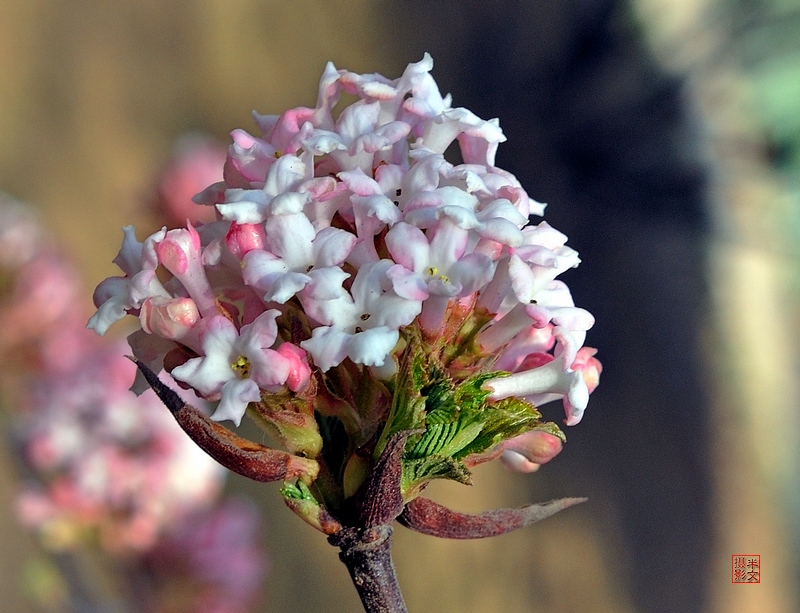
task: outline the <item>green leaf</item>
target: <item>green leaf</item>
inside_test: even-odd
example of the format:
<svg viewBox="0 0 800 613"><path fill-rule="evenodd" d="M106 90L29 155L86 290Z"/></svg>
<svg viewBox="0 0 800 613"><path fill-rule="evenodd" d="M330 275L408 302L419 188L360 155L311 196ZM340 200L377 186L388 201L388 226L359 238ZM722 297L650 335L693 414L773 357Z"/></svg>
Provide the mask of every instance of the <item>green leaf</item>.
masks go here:
<svg viewBox="0 0 800 613"><path fill-rule="evenodd" d="M535 407L526 401L515 398L509 398L496 403L485 405L481 415L483 427L479 435L469 444L460 449L455 457L460 460L470 455L484 453L503 441L535 429L545 429L540 427L541 415ZM555 424L550 424L545 430L561 438L563 435ZM554 427L557 432L551 432L552 428L550 426Z"/></svg>
<svg viewBox="0 0 800 613"><path fill-rule="evenodd" d="M471 484L471 472L461 463L452 458L438 455L434 455L414 460L403 460L403 473L401 483L401 488L404 498L410 498L417 494L423 484L432 479L450 479L467 485Z"/></svg>
<svg viewBox="0 0 800 613"><path fill-rule="evenodd" d="M323 504L319 503L307 485L303 481L299 480L293 483L286 482L280 491L287 506L311 526L328 535L335 533L341 528L339 521L330 514Z"/></svg>
<svg viewBox="0 0 800 613"><path fill-rule="evenodd" d="M408 350L403 354L394 386L392 397L392 404L386 424L373 453L373 459L377 460L382 453L389 439L398 432L424 428L425 418L425 399L420 392L428 383L427 361L421 350L417 348Z"/></svg>
<svg viewBox="0 0 800 613"><path fill-rule="evenodd" d="M478 456L487 452L505 440L535 429L547 431L564 440L563 435L555 424L541 422L542 416L532 404L517 398L510 398L499 401L489 401L490 391L483 388L488 381L508 374L495 371L474 374L461 381L455 380L441 362L435 349L427 346L411 332L406 350L401 358L397 377L394 384L393 403L384 429L372 457L379 457L390 437L400 431L413 431L406 444L403 460L402 490L405 497L413 496L431 479L450 479L465 483L470 482L470 473L463 462L470 456Z"/></svg>
<svg viewBox="0 0 800 613"><path fill-rule="evenodd" d="M282 488L279 490L281 495L285 498L295 500L312 501L316 504L316 500L307 484L298 479L295 483L285 482Z"/></svg>
<svg viewBox="0 0 800 613"><path fill-rule="evenodd" d="M566 443L566 437L565 435L558 425L553 422L547 422L538 424L535 428L531 430L543 431L555 436L560 439L562 443Z"/></svg>

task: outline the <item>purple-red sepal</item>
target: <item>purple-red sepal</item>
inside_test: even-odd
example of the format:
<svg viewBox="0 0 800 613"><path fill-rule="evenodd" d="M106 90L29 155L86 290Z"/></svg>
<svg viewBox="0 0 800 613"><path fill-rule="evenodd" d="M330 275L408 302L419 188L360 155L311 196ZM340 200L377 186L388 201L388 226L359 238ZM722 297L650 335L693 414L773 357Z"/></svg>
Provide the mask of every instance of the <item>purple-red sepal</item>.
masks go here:
<svg viewBox="0 0 800 613"><path fill-rule="evenodd" d="M298 479L311 483L319 471L319 464L314 460L297 456L284 451L272 449L240 437L225 427L213 421L199 410L188 404L174 391L158 379L157 375L139 360L131 357L153 390L173 415L180 426L198 446L221 464L232 471L254 480L263 482L282 481Z"/></svg>
<svg viewBox="0 0 800 613"><path fill-rule="evenodd" d="M573 505L585 502L588 498L564 498L538 504L533 504L514 509L498 509L476 514L459 513L426 498L418 497L408 503L397 519L404 526L421 533L442 538L459 539L475 539L501 535L531 525Z"/></svg>

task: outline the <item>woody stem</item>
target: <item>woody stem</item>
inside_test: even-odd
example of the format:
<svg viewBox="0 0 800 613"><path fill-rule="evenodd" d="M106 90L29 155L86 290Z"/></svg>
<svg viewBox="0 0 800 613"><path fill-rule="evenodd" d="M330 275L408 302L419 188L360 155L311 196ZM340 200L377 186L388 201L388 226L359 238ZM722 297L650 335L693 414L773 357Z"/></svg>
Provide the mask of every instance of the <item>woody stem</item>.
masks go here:
<svg viewBox="0 0 800 613"><path fill-rule="evenodd" d="M340 548L339 558L346 565L364 607L365 613L408 613L397 580L390 552L392 529L391 525L380 525L370 528L345 528L327 538L331 544Z"/></svg>

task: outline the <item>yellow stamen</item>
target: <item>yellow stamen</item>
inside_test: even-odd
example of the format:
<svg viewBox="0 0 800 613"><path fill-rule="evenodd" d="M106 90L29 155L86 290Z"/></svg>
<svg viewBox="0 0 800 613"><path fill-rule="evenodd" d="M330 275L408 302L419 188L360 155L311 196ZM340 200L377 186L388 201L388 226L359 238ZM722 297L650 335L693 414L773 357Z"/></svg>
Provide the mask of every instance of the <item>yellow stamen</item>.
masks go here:
<svg viewBox="0 0 800 613"><path fill-rule="evenodd" d="M236 361L231 364L231 369L235 371L241 379L249 378L250 372L250 364L248 360L245 356L239 356Z"/></svg>

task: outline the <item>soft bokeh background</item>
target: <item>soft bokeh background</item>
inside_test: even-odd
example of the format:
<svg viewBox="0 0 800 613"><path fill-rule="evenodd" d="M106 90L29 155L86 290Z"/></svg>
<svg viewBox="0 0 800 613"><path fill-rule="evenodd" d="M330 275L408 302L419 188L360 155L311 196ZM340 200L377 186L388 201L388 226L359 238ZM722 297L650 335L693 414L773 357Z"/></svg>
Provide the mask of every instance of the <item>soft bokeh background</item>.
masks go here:
<svg viewBox="0 0 800 613"><path fill-rule="evenodd" d="M512 475L493 465L481 468L473 488L447 484L434 488L435 498L461 510L479 510L566 495L589 495L591 502L525 531L478 543L438 541L398 529L394 555L411 611L474 612L659 612L780 613L800 610L800 389L800 300L800 4L795 0L635 0L494 0L324 0L140 0L133 2L2 0L0 9L0 188L33 205L86 273L87 291L115 270L111 263L121 241L121 225L135 222L143 238L158 223L141 205L175 138L198 129L224 140L233 128L254 129L249 112L270 113L316 101L316 82L327 60L355 71L399 76L405 64L431 51L440 87L483 117L499 117L509 140L500 147L497 164L517 174L533 198L550 203L545 219L568 234L585 263L565 276L578 303L598 316L587 343L598 347L606 369L583 423L567 432L570 440L560 458L533 476ZM261 611L316 613L358 610L357 598L335 550L283 507L275 485L256 487L234 477L230 487L257 495L267 517L264 538L274 559ZM12 520L14 474L7 449L0 470L0 587L5 612L35 611L24 594L23 569L37 548ZM761 554L763 576L760 585L731 585L731 554Z"/></svg>

